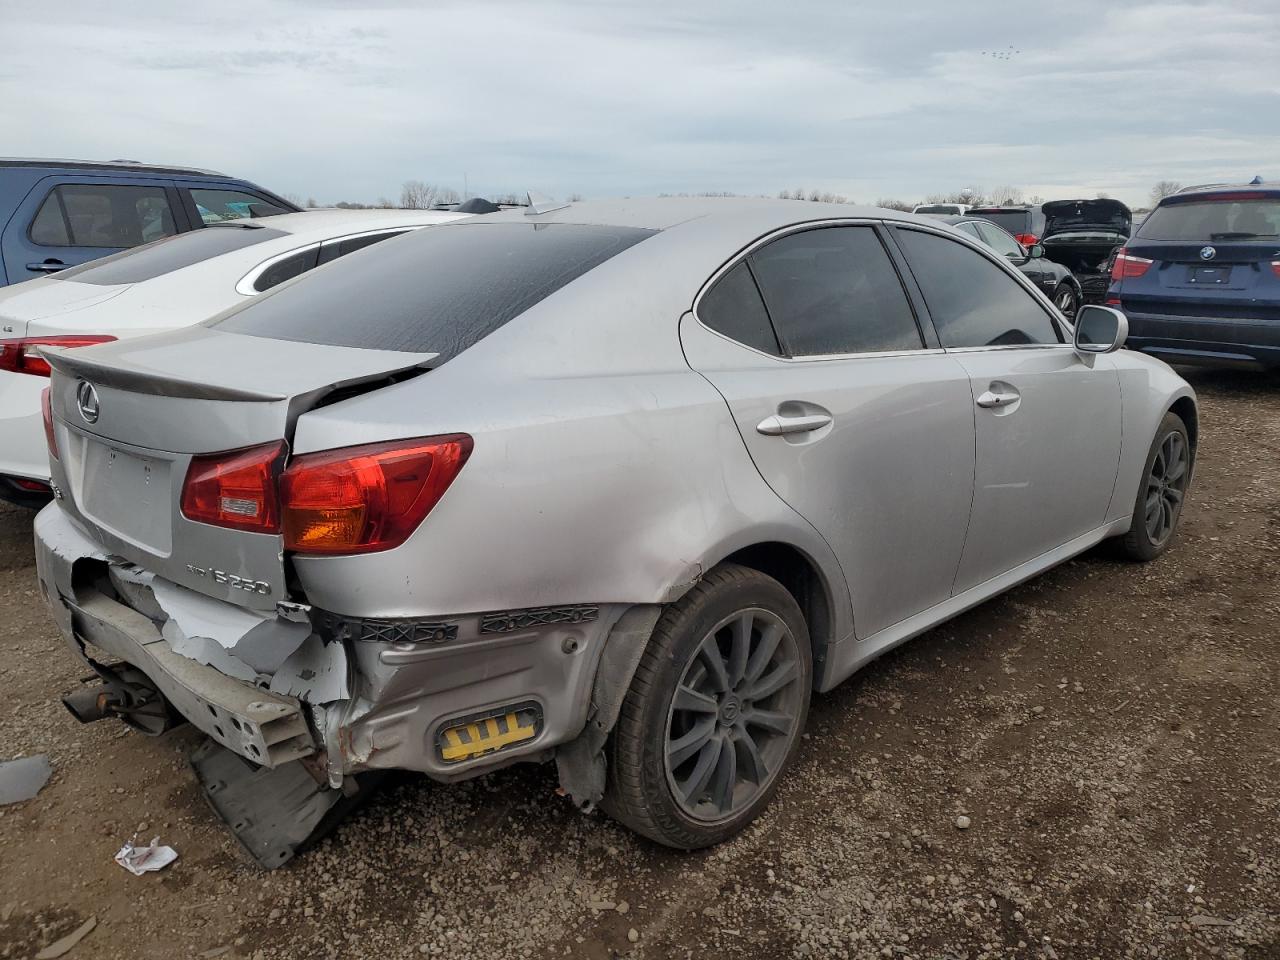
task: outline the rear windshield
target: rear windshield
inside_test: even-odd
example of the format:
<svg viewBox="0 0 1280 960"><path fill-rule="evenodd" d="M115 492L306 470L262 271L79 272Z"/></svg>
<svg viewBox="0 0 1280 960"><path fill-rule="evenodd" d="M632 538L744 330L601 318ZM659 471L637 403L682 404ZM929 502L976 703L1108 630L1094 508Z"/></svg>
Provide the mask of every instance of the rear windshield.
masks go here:
<svg viewBox="0 0 1280 960"><path fill-rule="evenodd" d="M1280 197L1263 199L1182 201L1158 206L1142 223L1137 234L1140 239L1194 241L1241 239L1273 239L1280 235Z"/></svg>
<svg viewBox="0 0 1280 960"><path fill-rule="evenodd" d="M940 204L936 205L922 206L915 208L914 213L919 214L952 215L958 215L962 213L961 207L956 205Z"/></svg>
<svg viewBox="0 0 1280 960"><path fill-rule="evenodd" d="M58 272L52 275L56 279L103 285L127 284L145 281L214 257L287 235L281 231L263 227L251 228L238 226L206 227L144 245Z"/></svg>
<svg viewBox="0 0 1280 960"><path fill-rule="evenodd" d="M996 224L1012 234L1023 234L1028 232L1031 225L1030 211L988 211L980 209L971 209L968 215L981 217Z"/></svg>
<svg viewBox="0 0 1280 960"><path fill-rule="evenodd" d="M439 353L438 363L450 359L573 280L655 232L642 229L571 224L489 223L461 223L425 229L361 250L308 274L304 281L286 285L207 323L220 330L269 338L370 349Z"/></svg>

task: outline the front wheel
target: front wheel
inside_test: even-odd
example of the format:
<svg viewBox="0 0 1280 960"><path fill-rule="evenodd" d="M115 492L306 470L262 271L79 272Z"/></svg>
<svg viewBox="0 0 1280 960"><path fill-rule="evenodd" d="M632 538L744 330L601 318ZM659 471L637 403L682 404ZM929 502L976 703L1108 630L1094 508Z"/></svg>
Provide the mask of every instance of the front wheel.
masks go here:
<svg viewBox="0 0 1280 960"><path fill-rule="evenodd" d="M812 659L806 624L796 601L779 582L753 569L727 564L716 568L662 615L638 667L609 745L609 780L603 806L612 817L641 834L671 847L695 849L718 843L741 831L767 805L797 750L807 715L812 683Z"/></svg>
<svg viewBox="0 0 1280 960"><path fill-rule="evenodd" d="M1056 288L1053 299L1054 304L1068 321L1074 323L1080 304L1078 295L1070 283L1063 281Z"/></svg>
<svg viewBox="0 0 1280 960"><path fill-rule="evenodd" d="M1161 555L1172 542L1181 514L1190 479L1192 466L1191 448L1185 424L1176 414L1169 412L1163 418L1151 446L1135 502L1131 528L1119 542L1124 556L1136 561L1149 561Z"/></svg>

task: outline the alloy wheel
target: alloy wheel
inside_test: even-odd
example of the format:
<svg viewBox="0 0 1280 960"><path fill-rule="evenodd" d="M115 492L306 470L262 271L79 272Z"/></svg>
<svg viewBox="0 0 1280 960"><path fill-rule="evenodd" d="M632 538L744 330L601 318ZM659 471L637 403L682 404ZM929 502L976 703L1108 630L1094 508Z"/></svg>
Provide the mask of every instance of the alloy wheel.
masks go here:
<svg viewBox="0 0 1280 960"><path fill-rule="evenodd" d="M804 704L800 655L796 639L782 619L767 610L752 608L728 616L707 633L685 669L671 701L664 747L667 778L677 804L688 816L703 822L722 821L747 807L778 773L798 732L798 719Z"/></svg>
<svg viewBox="0 0 1280 960"><path fill-rule="evenodd" d="M1185 494L1189 468L1189 452L1184 438L1179 432L1170 432L1162 440L1154 458L1147 482L1145 506L1145 522L1148 538L1154 546L1161 546L1173 533Z"/></svg>

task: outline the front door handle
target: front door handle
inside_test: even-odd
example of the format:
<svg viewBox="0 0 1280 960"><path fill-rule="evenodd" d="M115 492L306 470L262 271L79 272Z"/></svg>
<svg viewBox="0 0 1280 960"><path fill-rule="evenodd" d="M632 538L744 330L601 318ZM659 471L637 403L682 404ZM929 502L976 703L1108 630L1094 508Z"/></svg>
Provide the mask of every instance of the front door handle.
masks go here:
<svg viewBox="0 0 1280 960"><path fill-rule="evenodd" d="M827 414L812 414L795 416L775 415L767 417L756 426L757 432L767 436L781 436L815 431L829 425L833 422L831 415Z"/></svg>
<svg viewBox="0 0 1280 960"><path fill-rule="evenodd" d="M26 264L28 270L35 272L49 273L61 271L71 266L58 260L50 259L43 262L33 263Z"/></svg>
<svg viewBox="0 0 1280 960"><path fill-rule="evenodd" d="M1015 390L1002 388L1000 389L990 389L980 395L976 400L977 406L985 408L999 408L1009 406L1020 399L1020 394Z"/></svg>

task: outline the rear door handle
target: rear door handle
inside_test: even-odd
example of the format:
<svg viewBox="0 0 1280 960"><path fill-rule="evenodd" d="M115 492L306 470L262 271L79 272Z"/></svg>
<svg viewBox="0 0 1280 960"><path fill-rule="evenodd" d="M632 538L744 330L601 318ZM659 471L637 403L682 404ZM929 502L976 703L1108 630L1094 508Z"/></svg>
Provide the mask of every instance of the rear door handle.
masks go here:
<svg viewBox="0 0 1280 960"><path fill-rule="evenodd" d="M1020 394L1015 390L1002 388L1000 389L990 389L980 395L976 400L977 406L985 408L999 408L1009 406L1020 399Z"/></svg>
<svg viewBox="0 0 1280 960"><path fill-rule="evenodd" d="M766 418L757 425L757 432L767 436L781 436L815 431L831 424L834 419L828 414L811 414L795 416L773 415Z"/></svg>
<svg viewBox="0 0 1280 960"><path fill-rule="evenodd" d="M36 272L50 273L60 271L71 266L58 260L47 260L43 262L31 263L26 264L28 270Z"/></svg>

